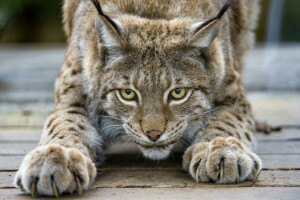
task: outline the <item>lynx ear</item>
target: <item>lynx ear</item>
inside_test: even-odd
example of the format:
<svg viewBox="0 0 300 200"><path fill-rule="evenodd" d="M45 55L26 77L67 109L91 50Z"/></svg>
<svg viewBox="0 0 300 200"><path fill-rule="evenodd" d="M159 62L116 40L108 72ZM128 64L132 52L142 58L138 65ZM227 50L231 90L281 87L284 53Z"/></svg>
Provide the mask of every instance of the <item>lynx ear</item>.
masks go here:
<svg viewBox="0 0 300 200"><path fill-rule="evenodd" d="M97 24L100 34L105 46L110 47L118 47L124 45L124 41L121 36L121 24L116 20L114 20L109 17L105 14L103 12L100 4L98 0L91 0L91 1L95 7L99 15L99 19L97 22Z"/></svg>
<svg viewBox="0 0 300 200"><path fill-rule="evenodd" d="M195 47L204 48L208 47L218 34L220 25L220 20L223 15L229 7L231 4L231 0L229 0L223 7L220 11L217 16L203 23L197 23L192 26L192 37L188 40L188 44Z"/></svg>

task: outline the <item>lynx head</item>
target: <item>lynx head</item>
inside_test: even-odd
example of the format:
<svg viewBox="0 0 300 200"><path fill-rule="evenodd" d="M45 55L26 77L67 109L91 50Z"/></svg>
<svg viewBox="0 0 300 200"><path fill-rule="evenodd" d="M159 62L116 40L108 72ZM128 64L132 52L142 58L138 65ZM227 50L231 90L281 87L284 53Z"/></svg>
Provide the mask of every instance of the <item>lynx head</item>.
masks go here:
<svg viewBox="0 0 300 200"><path fill-rule="evenodd" d="M201 129L208 113L213 107L212 99L215 88L219 86L224 76L224 60L220 43L217 37L220 26L221 17L229 6L228 2L216 17L205 22L199 22L186 18L180 18L171 20L157 19L148 19L130 15L122 15L111 18L104 14L97 0L92 0L99 14L95 23L100 42L91 41L95 44L89 51L91 55L85 62L85 74L87 85L87 90L92 102L91 107L95 116L104 111L110 118L103 118L101 123L106 125L108 133L113 135L124 130L131 139L136 142L145 156L151 159L162 159L168 156L172 147L182 138L191 138L195 132Z"/></svg>

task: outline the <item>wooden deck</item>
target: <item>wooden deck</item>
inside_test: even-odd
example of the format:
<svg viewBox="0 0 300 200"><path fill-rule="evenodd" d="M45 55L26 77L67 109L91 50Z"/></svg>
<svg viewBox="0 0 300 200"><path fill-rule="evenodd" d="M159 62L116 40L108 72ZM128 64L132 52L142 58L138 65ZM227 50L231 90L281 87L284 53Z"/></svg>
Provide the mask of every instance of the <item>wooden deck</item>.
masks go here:
<svg viewBox="0 0 300 200"><path fill-rule="evenodd" d="M263 169L256 182L248 182L232 185L199 184L192 180L188 174L181 170L181 154L175 154L165 161L153 162L145 159L129 147L123 147L128 150L121 152L113 148L107 156L106 164L99 168L96 182L89 191L84 192L82 196L62 196L63 199L159 199L278 199L299 199L300 195L300 130L293 129L267 135L257 133L257 144L256 151L263 161ZM64 48L47 48L47 50L29 49L23 47L8 49L0 52L0 199L32 199L31 196L22 194L20 190L13 187L13 178L25 154L36 146L40 136L42 127L46 117L53 107L53 81L63 60ZM272 124L300 124L300 92L267 92L251 91L248 96L258 119L266 120Z"/></svg>

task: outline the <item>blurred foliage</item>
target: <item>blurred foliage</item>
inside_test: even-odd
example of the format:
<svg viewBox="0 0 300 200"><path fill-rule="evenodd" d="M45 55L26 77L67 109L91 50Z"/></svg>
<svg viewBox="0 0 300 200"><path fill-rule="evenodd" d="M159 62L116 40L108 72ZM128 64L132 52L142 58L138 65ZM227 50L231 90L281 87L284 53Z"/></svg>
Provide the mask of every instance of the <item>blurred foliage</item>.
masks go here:
<svg viewBox="0 0 300 200"><path fill-rule="evenodd" d="M256 39L259 43L260 42L264 41L266 36L267 30L267 22L269 11L269 9L271 1L269 0L261 0L261 8L259 18L258 24L256 32Z"/></svg>
<svg viewBox="0 0 300 200"><path fill-rule="evenodd" d="M300 17L300 1L298 0L285 0L285 11L283 16L283 20L281 32L281 40L286 41L300 41L300 27L299 23Z"/></svg>
<svg viewBox="0 0 300 200"><path fill-rule="evenodd" d="M63 3L63 0L0 0L0 42L64 42L65 38L62 27L61 20L62 13L61 12L61 7ZM282 41L300 41L300 27L297 22L300 18L300 0L284 0L286 1L282 27ZM271 0L261 0L261 11L260 18L257 30L257 40L260 42L265 40L267 28L267 22L270 4Z"/></svg>
<svg viewBox="0 0 300 200"><path fill-rule="evenodd" d="M61 7L64 1L60 0L0 0L0 41L7 42L65 42L65 37L62 29L61 20Z"/></svg>

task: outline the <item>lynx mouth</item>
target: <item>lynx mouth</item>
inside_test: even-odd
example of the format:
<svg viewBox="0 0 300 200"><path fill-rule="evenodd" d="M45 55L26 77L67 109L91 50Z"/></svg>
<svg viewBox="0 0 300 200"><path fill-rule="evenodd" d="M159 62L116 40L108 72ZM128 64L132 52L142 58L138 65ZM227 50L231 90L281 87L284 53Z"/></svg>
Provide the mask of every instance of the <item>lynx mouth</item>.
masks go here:
<svg viewBox="0 0 300 200"><path fill-rule="evenodd" d="M157 145L152 145L151 147L147 146L146 147L144 146L139 145L139 147L142 152L144 156L144 157L148 158L152 160L160 160L164 159L168 157L171 151L171 148L174 146L172 145L166 145L162 146L165 148L161 148L162 145L160 145L160 149Z"/></svg>
<svg viewBox="0 0 300 200"><path fill-rule="evenodd" d="M174 141L170 142L166 144L155 143L147 145L139 143L137 144L140 146L145 149L156 149L160 150L169 148L169 147L174 145L176 142L177 141Z"/></svg>

